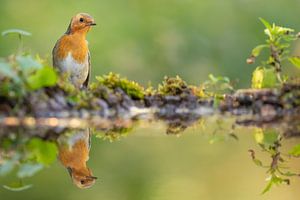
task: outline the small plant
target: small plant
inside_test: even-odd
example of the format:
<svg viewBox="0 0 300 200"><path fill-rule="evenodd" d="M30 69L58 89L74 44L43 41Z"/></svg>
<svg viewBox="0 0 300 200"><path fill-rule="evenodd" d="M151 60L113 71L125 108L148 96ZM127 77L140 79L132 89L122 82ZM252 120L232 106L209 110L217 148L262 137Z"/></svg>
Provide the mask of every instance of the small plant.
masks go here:
<svg viewBox="0 0 300 200"><path fill-rule="evenodd" d="M2 32L2 36L15 35L17 35L19 39L19 41L18 54L22 54L23 52L23 37L27 36L31 36L32 34L26 31L19 29L9 29L7 30L6 30Z"/></svg>
<svg viewBox="0 0 300 200"><path fill-rule="evenodd" d="M162 95L175 95L188 94L192 94L197 96L201 98L201 97L205 97L204 96L202 88L197 87L192 85L188 85L182 78L178 76L174 77L169 77L165 76L163 81L160 85L159 83L157 91L153 92Z"/></svg>
<svg viewBox="0 0 300 200"><path fill-rule="evenodd" d="M265 28L264 32L267 36L265 43L257 46L253 49L251 55L247 60L247 64L253 64L258 56L260 56L262 51L265 49L268 49L270 53L267 59L261 62L261 65L257 67L253 73L252 80L252 88L269 88L274 87L278 84L285 82L286 78L282 76L282 69L284 61L289 60L293 64L299 68L300 66L300 59L297 57L290 56L290 52L289 50L292 42L298 39L298 34L295 34L293 29L283 27L272 24L261 18L260 17L260 21L264 24Z"/></svg>
<svg viewBox="0 0 300 200"><path fill-rule="evenodd" d="M163 81L162 84L159 84L158 89L158 94L165 95L179 95L187 91L191 91L190 90L186 82L182 80L179 76L173 77L169 77L165 76Z"/></svg>
<svg viewBox="0 0 300 200"><path fill-rule="evenodd" d="M201 85L202 95L204 97L209 97L214 99L214 106L216 107L218 106L220 101L224 99L224 95L230 93L232 93L234 90L229 78L227 77L220 76L216 77L214 75L210 74L209 76L209 80L205 82Z"/></svg>
<svg viewBox="0 0 300 200"><path fill-rule="evenodd" d="M27 94L27 92L35 90L42 88L56 85L57 81L57 76L56 72L52 67L45 65L39 56L33 57L23 52L23 37L32 35L31 33L18 29L10 29L2 32L2 36L13 35L17 35L19 39L19 49L16 55L12 55L5 59L0 59L0 79L1 83L0 88L0 96L12 99L19 99L19 100Z"/></svg>

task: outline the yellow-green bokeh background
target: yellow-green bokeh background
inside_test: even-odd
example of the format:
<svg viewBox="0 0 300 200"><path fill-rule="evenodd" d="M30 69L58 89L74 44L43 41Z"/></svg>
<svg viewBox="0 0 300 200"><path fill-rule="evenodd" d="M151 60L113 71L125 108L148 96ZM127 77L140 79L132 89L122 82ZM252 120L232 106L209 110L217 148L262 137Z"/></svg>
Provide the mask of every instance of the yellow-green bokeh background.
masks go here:
<svg viewBox="0 0 300 200"><path fill-rule="evenodd" d="M92 56L93 76L114 71L146 85L150 80L155 86L166 75L170 76L179 75L190 83L199 84L207 79L209 73L227 76L234 80L238 80L237 87L250 87L251 73L256 66L246 66L245 61L253 47L264 40L263 27L257 17L262 17L278 24L300 30L300 1L294 0L170 0L75 0L71 1L61 0L0 0L0 31L12 28L20 28L33 33L32 37L25 38L24 43L26 50L37 53L51 61L51 51L57 39L65 32L71 16L79 12L88 12L94 17L98 25L89 33L88 38ZM249 148L257 148L250 130L239 130L240 141L231 140L210 145L204 131L189 131L182 137L163 136L163 129L137 129L131 136L114 143L94 139L90 164L99 180L95 186L88 190L79 190L72 185L67 173L58 163L46 169L27 181L35 185L32 189L19 193L13 193L0 188L0 200L31 199L55 200L66 199L145 200L143 199L156 200L202 199L209 200L250 200L257 199L288 200L299 199L300 193L299 189L300 181L294 178L291 186L276 188L262 197L260 193L264 186L265 171L253 164L247 152ZM14 36L0 37L0 56L4 57L16 51L18 41ZM298 71L289 66L285 70L296 75ZM15 177L0 178L1 185ZM289 144L296 144L297 140L290 140ZM295 46L295 55L299 47ZM296 169L299 162L293 164Z"/></svg>
<svg viewBox="0 0 300 200"><path fill-rule="evenodd" d="M117 72L146 84L150 81L154 84L158 83L166 75L170 76L179 75L194 84L198 84L206 79L209 73L228 76L234 80L239 80L239 86L250 86L251 74L255 66L247 66L244 61L250 54L252 48L264 40L263 26L257 18L262 17L273 22L300 30L298 13L300 6L300 2L296 0L277 1L267 0L212 0L208 1L200 0L119 0L84 0L80 1L52 0L0 0L0 11L1 15L0 24L0 30L12 28L20 28L31 32L33 36L25 39L25 45L34 53L38 53L44 56L51 56L51 51L56 41L66 30L71 17L78 12L88 12L93 16L98 24L90 33L88 37L92 56L93 70L93 75L105 73L112 71ZM0 37L0 55L4 56L13 52L17 46L15 37L4 38Z"/></svg>

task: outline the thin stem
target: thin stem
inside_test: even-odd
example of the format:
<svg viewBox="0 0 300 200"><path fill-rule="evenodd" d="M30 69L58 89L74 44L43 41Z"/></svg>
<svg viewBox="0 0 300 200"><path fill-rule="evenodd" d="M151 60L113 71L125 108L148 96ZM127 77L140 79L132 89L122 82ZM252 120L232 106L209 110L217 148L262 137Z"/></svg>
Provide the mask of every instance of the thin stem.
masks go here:
<svg viewBox="0 0 300 200"><path fill-rule="evenodd" d="M271 52L271 56L274 60L274 63L271 64L275 67L275 69L278 81L281 83L283 82L281 78L281 61L279 53L277 50L275 45L273 44L271 44L270 48Z"/></svg>
<svg viewBox="0 0 300 200"><path fill-rule="evenodd" d="M23 51L23 39L21 34L19 34L19 41L18 54L21 55Z"/></svg>

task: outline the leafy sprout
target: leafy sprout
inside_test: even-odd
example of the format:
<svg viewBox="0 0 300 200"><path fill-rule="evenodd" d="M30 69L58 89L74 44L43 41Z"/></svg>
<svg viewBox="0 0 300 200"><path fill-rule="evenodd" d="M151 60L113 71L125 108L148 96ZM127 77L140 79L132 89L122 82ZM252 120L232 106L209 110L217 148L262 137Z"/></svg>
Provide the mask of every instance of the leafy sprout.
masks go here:
<svg viewBox="0 0 300 200"><path fill-rule="evenodd" d="M260 66L256 68L253 74L252 79L252 88L270 88L275 87L278 83L282 83L285 81L282 77L282 69L283 65L282 63L286 60L290 61L291 63L299 68L300 66L300 61L298 57L290 56L290 48L292 42L298 39L298 36L293 29L279 26L270 23L261 17L260 20L263 24L265 28L264 32L267 37L264 44L261 44L257 46L252 50L251 55L247 60L247 64L251 64L255 63L256 58L260 56L263 50L269 50L269 55L266 59L262 61Z"/></svg>

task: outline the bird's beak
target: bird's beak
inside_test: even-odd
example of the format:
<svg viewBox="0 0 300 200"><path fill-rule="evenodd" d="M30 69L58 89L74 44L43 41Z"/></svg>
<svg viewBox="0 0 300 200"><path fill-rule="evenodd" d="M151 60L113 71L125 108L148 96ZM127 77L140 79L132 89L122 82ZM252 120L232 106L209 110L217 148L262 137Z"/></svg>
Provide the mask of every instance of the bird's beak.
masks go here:
<svg viewBox="0 0 300 200"><path fill-rule="evenodd" d="M93 176L87 176L87 178L94 179L94 180L99 179L97 177Z"/></svg>
<svg viewBox="0 0 300 200"><path fill-rule="evenodd" d="M88 24L90 26L95 26L97 24L93 22Z"/></svg>

